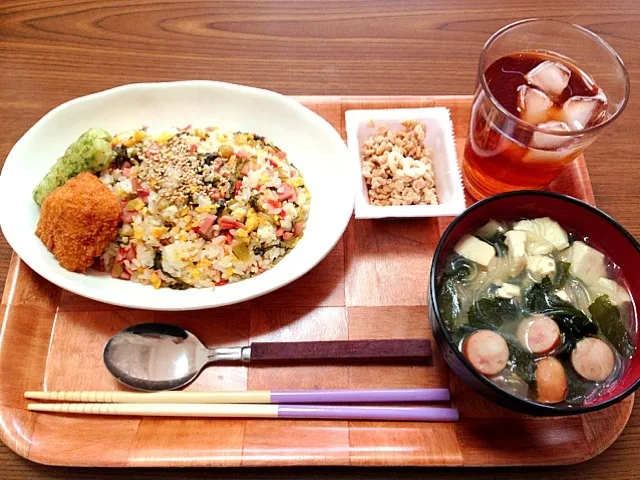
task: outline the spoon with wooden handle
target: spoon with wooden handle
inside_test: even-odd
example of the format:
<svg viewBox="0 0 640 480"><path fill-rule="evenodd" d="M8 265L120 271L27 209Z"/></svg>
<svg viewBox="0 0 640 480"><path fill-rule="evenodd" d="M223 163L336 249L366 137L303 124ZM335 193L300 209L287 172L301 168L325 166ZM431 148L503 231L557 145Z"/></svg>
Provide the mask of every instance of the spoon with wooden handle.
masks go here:
<svg viewBox="0 0 640 480"><path fill-rule="evenodd" d="M425 364L431 356L431 343L427 340L367 340L345 341L280 342L254 343L249 346L208 348L192 333L178 326L159 323L147 323L128 328L114 335L106 344L103 355L106 367L117 380L133 389L151 391L173 390L192 382L206 365L218 362L231 363L236 362L260 365L283 364L382 363Z"/></svg>

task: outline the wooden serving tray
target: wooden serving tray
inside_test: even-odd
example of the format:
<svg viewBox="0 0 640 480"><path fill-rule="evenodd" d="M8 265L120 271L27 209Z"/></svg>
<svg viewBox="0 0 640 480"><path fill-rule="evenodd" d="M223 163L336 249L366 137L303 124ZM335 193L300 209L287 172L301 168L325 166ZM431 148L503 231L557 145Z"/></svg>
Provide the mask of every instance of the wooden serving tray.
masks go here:
<svg viewBox="0 0 640 480"><path fill-rule="evenodd" d="M62 291L34 273L14 255L0 309L3 324L0 336L0 436L8 446L22 456L40 463L74 466L393 465L546 465L579 463L601 453L619 436L631 413L633 396L610 408L590 414L560 418L533 418L509 412L484 400L452 376L436 349L433 367L368 366L208 367L189 390L211 390L428 387L450 387L461 416L459 423L433 423L149 418L78 416L26 412L25 390L112 390L121 388L103 366L101 352L108 337L131 324L149 321L170 322L184 326L212 345L239 345L252 341L327 340L394 338L431 338L426 307L428 277L433 249L450 219L352 220L343 238L319 266L292 284L266 296L235 306L197 312L175 313L138 311L102 304ZM344 113L347 109L446 106L451 110L460 159L466 133L471 97L335 97L302 97L300 101L327 119L344 135ZM585 161L582 157L567 168L550 188L594 203Z"/></svg>

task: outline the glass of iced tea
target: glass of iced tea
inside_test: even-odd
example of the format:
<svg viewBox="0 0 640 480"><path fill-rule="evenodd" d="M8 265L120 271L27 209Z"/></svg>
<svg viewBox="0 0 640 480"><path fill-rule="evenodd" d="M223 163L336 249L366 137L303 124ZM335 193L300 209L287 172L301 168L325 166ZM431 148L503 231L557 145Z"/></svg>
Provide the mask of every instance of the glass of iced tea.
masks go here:
<svg viewBox="0 0 640 480"><path fill-rule="evenodd" d="M556 178L566 164L573 162L604 128L619 116L628 101L629 89L628 73L621 59L605 41L585 28L557 20L543 19L527 19L507 26L495 33L484 46L479 62L478 87L472 105L469 134L464 153L463 174L465 185L470 194L477 199L506 191L543 188Z"/></svg>

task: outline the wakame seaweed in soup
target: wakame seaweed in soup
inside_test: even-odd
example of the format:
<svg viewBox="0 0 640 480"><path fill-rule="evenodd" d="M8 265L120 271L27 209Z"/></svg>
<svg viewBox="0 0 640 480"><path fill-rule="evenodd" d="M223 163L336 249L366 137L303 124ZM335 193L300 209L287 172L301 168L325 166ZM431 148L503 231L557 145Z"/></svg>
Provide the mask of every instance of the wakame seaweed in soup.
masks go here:
<svg viewBox="0 0 640 480"><path fill-rule="evenodd" d="M626 369L636 348L632 339L637 328L633 304L620 270L603 254L573 232L570 236L562 226L547 217L509 223L492 220L478 230L461 238L447 259L438 283L438 307L446 327L462 353L477 370L502 389L520 397L543 403L578 405L593 401L604 391L612 386Z"/></svg>

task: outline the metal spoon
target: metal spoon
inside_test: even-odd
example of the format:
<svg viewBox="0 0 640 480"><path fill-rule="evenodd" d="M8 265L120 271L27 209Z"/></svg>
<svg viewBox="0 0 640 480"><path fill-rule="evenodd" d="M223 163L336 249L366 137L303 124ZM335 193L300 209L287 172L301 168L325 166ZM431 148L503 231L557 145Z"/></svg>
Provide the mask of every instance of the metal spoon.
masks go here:
<svg viewBox="0 0 640 480"><path fill-rule="evenodd" d="M128 328L114 335L106 344L103 355L106 368L122 383L137 390L156 391L177 389L193 381L207 364L217 362L236 362L257 364L308 363L364 362L425 364L431 356L431 346L429 340L373 340L269 343L254 343L250 346L209 348L203 345L197 337L183 328L173 325L157 323L147 323Z"/></svg>

